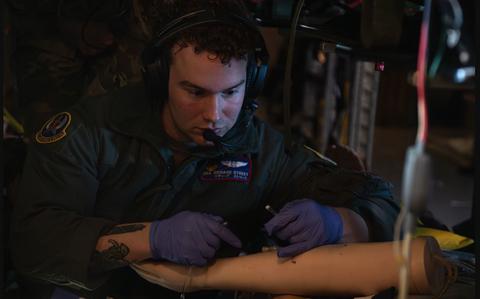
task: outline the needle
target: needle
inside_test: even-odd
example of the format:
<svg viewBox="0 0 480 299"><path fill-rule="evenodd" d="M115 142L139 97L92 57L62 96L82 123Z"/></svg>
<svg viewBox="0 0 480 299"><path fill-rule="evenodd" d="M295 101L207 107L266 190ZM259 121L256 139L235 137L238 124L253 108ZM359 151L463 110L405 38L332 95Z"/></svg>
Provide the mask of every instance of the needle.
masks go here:
<svg viewBox="0 0 480 299"><path fill-rule="evenodd" d="M271 214L275 216L276 215L279 213L275 211L270 205L266 205L265 208L265 209L271 213Z"/></svg>

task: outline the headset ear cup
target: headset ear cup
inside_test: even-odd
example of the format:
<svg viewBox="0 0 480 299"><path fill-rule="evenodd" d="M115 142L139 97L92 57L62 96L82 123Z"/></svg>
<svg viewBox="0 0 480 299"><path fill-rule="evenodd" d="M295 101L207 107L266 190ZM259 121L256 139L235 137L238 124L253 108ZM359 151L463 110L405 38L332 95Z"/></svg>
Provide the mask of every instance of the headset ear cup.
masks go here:
<svg viewBox="0 0 480 299"><path fill-rule="evenodd" d="M254 100L258 97L262 90L268 68L268 65L262 62L256 63L256 59L251 59L247 67L246 91L246 97L248 101Z"/></svg>
<svg viewBox="0 0 480 299"><path fill-rule="evenodd" d="M255 75L255 79L254 81L255 85L253 86L256 97L258 97L261 92L262 92L265 80L268 70L268 64L264 64L262 63L256 67Z"/></svg>
<svg viewBox="0 0 480 299"><path fill-rule="evenodd" d="M246 100L250 100L255 98L255 95L251 93L253 91L252 87L254 84L256 68L256 66L254 62L253 63L254 59L253 57L248 59L247 69L246 76L246 87L245 94Z"/></svg>

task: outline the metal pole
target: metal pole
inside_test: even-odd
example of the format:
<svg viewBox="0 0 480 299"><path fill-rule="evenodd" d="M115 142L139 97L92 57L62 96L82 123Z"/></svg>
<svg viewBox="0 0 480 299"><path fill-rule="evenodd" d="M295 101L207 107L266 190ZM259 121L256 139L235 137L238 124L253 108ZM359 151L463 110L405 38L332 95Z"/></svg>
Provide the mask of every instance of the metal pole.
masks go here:
<svg viewBox="0 0 480 299"><path fill-rule="evenodd" d="M354 82L351 95L352 99L350 106L349 146L357 153L365 164L367 170L371 170L371 164L373 148L375 124L376 105L380 78L380 73L375 70L374 63L363 61L356 61L355 66Z"/></svg>
<svg viewBox="0 0 480 299"><path fill-rule="evenodd" d="M475 128L474 161L474 195L471 215L474 226L476 267L476 279L475 298L480 297L480 280L479 276L480 270L480 237L478 237L480 233L480 159L480 104L479 100L480 90L480 81L478 71L480 68L478 53L480 53L480 42L478 38L475 38L475 51L476 55L475 62L476 67L475 86L476 95L475 102ZM480 1L475 1L475 33L478 33L480 26Z"/></svg>
<svg viewBox="0 0 480 299"><path fill-rule="evenodd" d="M329 134L331 130L333 121L333 116L335 109L335 94L336 78L337 56L334 52L330 52L328 55L327 70L326 77L323 112L320 141L320 150L323 155L327 150Z"/></svg>

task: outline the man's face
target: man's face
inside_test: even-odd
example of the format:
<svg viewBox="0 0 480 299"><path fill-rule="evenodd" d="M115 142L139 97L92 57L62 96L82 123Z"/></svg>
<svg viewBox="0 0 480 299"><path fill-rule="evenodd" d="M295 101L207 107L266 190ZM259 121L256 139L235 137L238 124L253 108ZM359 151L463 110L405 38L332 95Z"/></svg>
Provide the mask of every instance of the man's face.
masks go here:
<svg viewBox="0 0 480 299"><path fill-rule="evenodd" d="M193 142L198 145L213 145L204 139L203 132L208 129L213 130L217 136L224 136L233 126L236 121L242 107L245 90L246 71L247 61L242 59L232 59L228 64L224 64L212 54L207 52L195 53L193 47L189 46L181 49L176 47L172 48L172 60L170 69L168 89L170 93L163 110L163 124L168 135L179 142Z"/></svg>

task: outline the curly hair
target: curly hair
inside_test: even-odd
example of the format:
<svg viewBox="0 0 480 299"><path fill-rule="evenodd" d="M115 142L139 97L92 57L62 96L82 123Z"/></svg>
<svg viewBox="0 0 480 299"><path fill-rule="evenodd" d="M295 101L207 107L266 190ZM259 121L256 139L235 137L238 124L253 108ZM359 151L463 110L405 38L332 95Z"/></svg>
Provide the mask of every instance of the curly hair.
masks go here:
<svg viewBox="0 0 480 299"><path fill-rule="evenodd" d="M259 38L257 33L247 29L244 24L232 25L214 23L210 23L189 28L178 33L165 42L164 46L170 50L175 44L181 48L192 46L197 54L205 51L213 55L209 56L213 59L219 59L222 63L227 64L232 58L237 59L246 59L248 55L254 52L257 38ZM153 20L152 27L153 32L160 32L164 26L174 19L192 12L207 9L213 11L217 14L234 14L246 19L250 19L250 14L241 0L153 0L149 10L150 18Z"/></svg>

